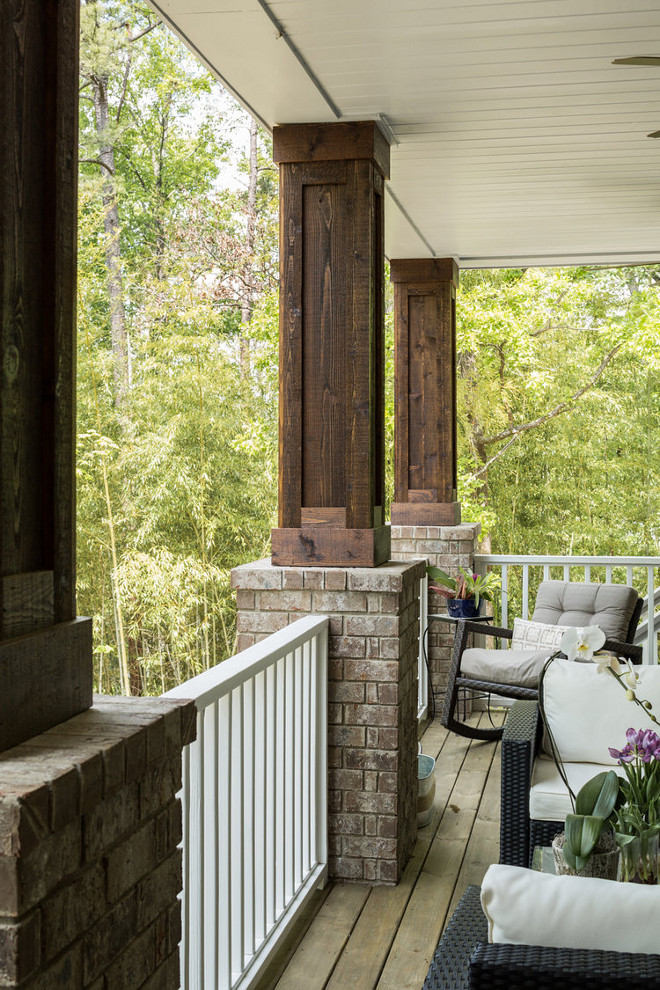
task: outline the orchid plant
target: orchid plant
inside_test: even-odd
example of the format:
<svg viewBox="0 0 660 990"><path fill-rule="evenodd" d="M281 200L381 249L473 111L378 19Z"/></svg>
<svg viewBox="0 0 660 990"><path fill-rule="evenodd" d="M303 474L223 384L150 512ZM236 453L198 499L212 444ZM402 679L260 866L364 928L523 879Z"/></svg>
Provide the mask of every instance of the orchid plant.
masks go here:
<svg viewBox="0 0 660 990"><path fill-rule="evenodd" d="M564 633L560 642L560 649L570 661L591 662L595 653L602 648L606 640L605 633L596 625L585 627L570 627Z"/></svg>
<svg viewBox="0 0 660 990"><path fill-rule="evenodd" d="M609 747L610 754L624 770L625 778L619 781L619 790L623 798L613 815L614 835L622 855L623 873L635 875L643 882L656 882L657 868L657 849L650 855L651 840L660 834L660 737L651 730L636 730L630 727L626 733L627 742L622 751ZM641 848L629 858L628 853L637 839Z"/></svg>
<svg viewBox="0 0 660 990"><path fill-rule="evenodd" d="M564 653L569 660L597 663L599 673L607 673L614 677L624 690L628 699L638 705L655 724L660 725L659 721L652 712L652 702L638 698L636 691L640 678L630 659L623 660L610 653L599 653L606 640L604 632L597 625L583 628L573 627L566 630L560 641L560 652ZM551 659L560 654L556 653Z"/></svg>

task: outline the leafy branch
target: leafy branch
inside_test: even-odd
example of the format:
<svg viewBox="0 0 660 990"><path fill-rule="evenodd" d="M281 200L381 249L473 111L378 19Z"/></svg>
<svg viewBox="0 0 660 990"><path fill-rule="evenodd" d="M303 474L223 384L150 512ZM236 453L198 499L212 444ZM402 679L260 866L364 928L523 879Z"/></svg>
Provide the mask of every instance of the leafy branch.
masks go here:
<svg viewBox="0 0 660 990"><path fill-rule="evenodd" d="M508 443L502 448L480 468L470 476L474 479L485 473L491 465L501 457L511 445L525 433L541 426L572 408L575 402L595 385L602 376L607 366L618 352L623 345L619 343L609 350L598 367L587 383L582 386L568 399L560 403L546 413L527 423L512 426L490 437L483 438L482 443L484 447L509 439Z"/></svg>

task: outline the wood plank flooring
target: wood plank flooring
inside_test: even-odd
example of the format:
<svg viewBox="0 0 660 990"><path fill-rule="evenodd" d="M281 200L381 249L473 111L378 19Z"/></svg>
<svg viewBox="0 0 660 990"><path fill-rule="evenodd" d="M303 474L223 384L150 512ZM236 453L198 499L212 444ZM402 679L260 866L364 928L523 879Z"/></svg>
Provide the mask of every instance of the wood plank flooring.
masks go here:
<svg viewBox="0 0 660 990"><path fill-rule="evenodd" d="M489 864L499 860L499 745L469 740L449 733L437 723L432 723L422 738L423 751L436 757L436 789L434 818L428 826L418 831L418 841L401 883L395 887L373 887L351 884L332 884L320 895L315 916L298 928L298 945L279 955L279 977L272 976L260 987L287 990L421 990L437 942L466 885L480 882ZM489 724L487 713L478 713L471 719Z"/></svg>

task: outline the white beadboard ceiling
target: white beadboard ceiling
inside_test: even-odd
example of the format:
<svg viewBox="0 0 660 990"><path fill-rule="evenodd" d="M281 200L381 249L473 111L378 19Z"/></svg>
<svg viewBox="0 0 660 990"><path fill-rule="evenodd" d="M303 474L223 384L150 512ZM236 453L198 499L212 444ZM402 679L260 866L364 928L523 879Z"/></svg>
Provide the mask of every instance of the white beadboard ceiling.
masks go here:
<svg viewBox="0 0 660 990"><path fill-rule="evenodd" d="M254 0L155 0L153 6L210 68L264 124L380 118L393 143L390 180L386 200L386 248L389 258L455 256L462 267L486 267L660 261L660 140L646 137L660 128L660 67L612 65L612 59L636 55L660 55L660 2L654 0Z"/></svg>

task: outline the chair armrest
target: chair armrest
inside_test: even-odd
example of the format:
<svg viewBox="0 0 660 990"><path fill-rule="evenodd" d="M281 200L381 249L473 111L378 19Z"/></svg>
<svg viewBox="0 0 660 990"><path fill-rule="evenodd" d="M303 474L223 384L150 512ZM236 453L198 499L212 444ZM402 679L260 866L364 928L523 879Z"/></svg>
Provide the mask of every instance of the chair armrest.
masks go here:
<svg viewBox="0 0 660 990"><path fill-rule="evenodd" d="M632 660L633 663L638 664L642 662L643 654L643 647L629 643L624 643L616 640L606 639L603 649L615 653L617 656Z"/></svg>
<svg viewBox="0 0 660 990"><path fill-rule="evenodd" d="M542 726L538 705L536 701L516 701L512 707L506 721L501 746L501 804L500 863L526 867L530 865L529 793L533 764L541 740Z"/></svg>
<svg viewBox="0 0 660 990"><path fill-rule="evenodd" d="M478 944L470 959L469 990L527 990L531 987L541 990L554 990L558 987L579 990L627 990L650 990L658 987L660 978L660 956L597 950L582 950L506 944Z"/></svg>
<svg viewBox="0 0 660 990"><path fill-rule="evenodd" d="M530 748L532 761L536 755L540 743L542 732L542 721L540 714L539 706L537 701L516 701L512 706L506 722L501 746L517 745Z"/></svg>

